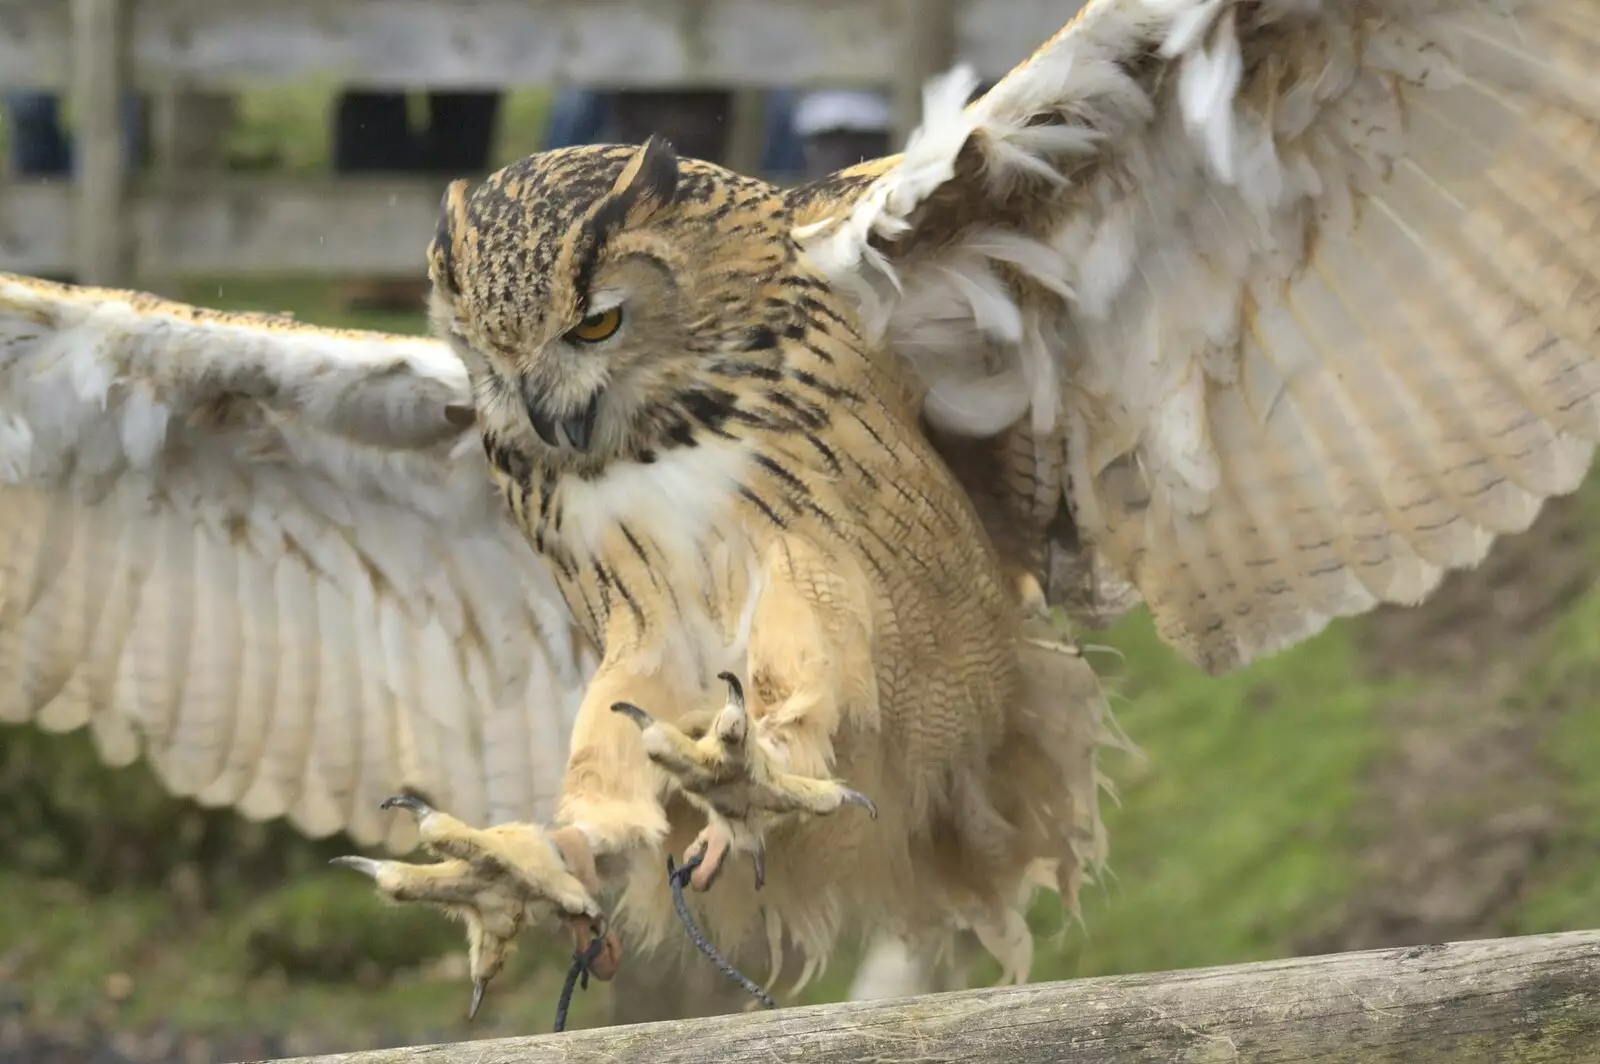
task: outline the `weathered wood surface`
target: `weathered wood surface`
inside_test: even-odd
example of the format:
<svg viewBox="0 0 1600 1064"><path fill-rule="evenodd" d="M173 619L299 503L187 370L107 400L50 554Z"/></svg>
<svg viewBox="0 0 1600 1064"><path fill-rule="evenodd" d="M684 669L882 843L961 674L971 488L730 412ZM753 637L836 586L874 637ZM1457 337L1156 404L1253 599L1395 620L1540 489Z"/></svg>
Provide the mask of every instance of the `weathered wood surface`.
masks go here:
<svg viewBox="0 0 1600 1064"><path fill-rule="evenodd" d="M139 0L129 11L130 52L136 80L171 79L198 88L335 79L343 84L442 88L540 85L557 82L614 87L892 84L902 66L895 42L903 39L903 6L895 0L451 0ZM1078 0L963 0L955 51L987 76L1000 75L1072 16ZM71 68L68 5L58 0L0 0L0 85L64 87Z"/></svg>
<svg viewBox="0 0 1600 1064"><path fill-rule="evenodd" d="M1600 1060L1600 930L1395 949L1226 967L959 992L905 1000L846 1003L763 1013L301 1059L293 1064L581 1064L638 1061L654 1064L726 1064L730 1062L956 1062L1108 1064L1239 1061L1392 1064L1590 1064Z"/></svg>

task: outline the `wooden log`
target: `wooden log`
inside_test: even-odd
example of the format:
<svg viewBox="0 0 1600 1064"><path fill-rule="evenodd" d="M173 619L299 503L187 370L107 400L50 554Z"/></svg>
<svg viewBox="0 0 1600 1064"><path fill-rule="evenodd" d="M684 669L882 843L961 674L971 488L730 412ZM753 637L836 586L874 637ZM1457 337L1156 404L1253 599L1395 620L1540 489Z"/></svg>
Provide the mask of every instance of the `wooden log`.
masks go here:
<svg viewBox="0 0 1600 1064"><path fill-rule="evenodd" d="M1136 1062L1350 1062L1354 1064L1592 1064L1600 1059L1600 930L1372 951L1193 970L966 991L893 1001L851 1002L771 1012L299 1059L292 1064L537 1064L644 1061L654 1064L729 1064L733 1062L944 1062L991 1061L997 1064L1132 1064Z"/></svg>
<svg viewBox="0 0 1600 1064"><path fill-rule="evenodd" d="M124 29L127 14L120 0L71 0L73 72L71 97L76 114L74 144L78 173L74 264L78 278L87 285L122 285L130 281L132 248L125 220L124 199L126 177L121 124L121 102L127 87Z"/></svg>

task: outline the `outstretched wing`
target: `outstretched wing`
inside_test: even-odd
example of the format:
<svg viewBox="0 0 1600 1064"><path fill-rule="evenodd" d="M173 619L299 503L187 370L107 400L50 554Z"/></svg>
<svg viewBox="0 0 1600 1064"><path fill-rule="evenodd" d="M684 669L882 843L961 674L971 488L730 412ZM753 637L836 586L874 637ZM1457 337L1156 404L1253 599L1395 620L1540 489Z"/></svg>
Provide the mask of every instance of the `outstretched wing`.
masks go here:
<svg viewBox="0 0 1600 1064"><path fill-rule="evenodd" d="M473 422L467 375L444 346L426 340L320 329L266 316L217 314L128 292L66 287L0 273L0 723L34 722L55 732L89 726L102 757L120 766L144 753L171 792L260 819L283 816L312 837L346 829L357 841L407 847L415 836L408 819L378 810L383 798L409 786L470 822L548 814L561 776L571 718L592 663L551 580L494 491Z"/></svg>
<svg viewBox="0 0 1600 1064"><path fill-rule="evenodd" d="M929 88L924 123L903 153L796 192L797 238L820 269L860 296L868 323L921 375L931 434L950 457L988 461L988 477L965 476L982 506L1008 505L1040 549L1049 544L1116 593L1120 577L1144 598L1163 637L1209 671L1222 673L1316 633L1334 617L1425 598L1448 570L1480 562L1494 537L1527 528L1545 498L1575 489L1589 466L1600 420L1600 10L1591 0L1090 0L1075 21L972 105L964 75Z"/></svg>

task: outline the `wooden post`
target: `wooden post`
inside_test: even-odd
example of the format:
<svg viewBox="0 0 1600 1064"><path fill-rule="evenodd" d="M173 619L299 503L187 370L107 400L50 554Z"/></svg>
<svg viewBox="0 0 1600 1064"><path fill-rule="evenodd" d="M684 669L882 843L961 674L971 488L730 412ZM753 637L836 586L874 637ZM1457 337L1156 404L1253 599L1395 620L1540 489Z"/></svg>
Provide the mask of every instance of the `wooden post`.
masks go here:
<svg viewBox="0 0 1600 1064"><path fill-rule="evenodd" d="M1358 1062L1362 1064L1593 1064L1600 1059L1600 930L1379 950L1214 968L965 991L890 1001L856 1002L536 1036L302 1058L294 1064L597 1064L624 1061L675 1064L901 1062L993 1061L997 1064L1131 1064L1149 1062Z"/></svg>
<svg viewBox="0 0 1600 1064"><path fill-rule="evenodd" d="M725 165L736 172L748 175L765 176L761 171L765 126L766 91L745 88L733 91Z"/></svg>
<svg viewBox="0 0 1600 1064"><path fill-rule="evenodd" d="M79 282L95 285L129 284L132 276L132 242L130 238L130 213L125 208L126 173L121 132L121 105L129 84L126 75L126 12L121 0L71 0L72 30L72 99L76 115L74 150L76 165L75 255Z"/></svg>
<svg viewBox="0 0 1600 1064"><path fill-rule="evenodd" d="M893 87L894 119L894 151L902 150L908 137L920 122L922 114L922 92L927 80L949 70L956 61L956 6L954 0L894 0L900 8L900 40L901 60Z"/></svg>
<svg viewBox="0 0 1600 1064"><path fill-rule="evenodd" d="M181 299L183 291L180 278L162 269L161 247L170 246L174 207L186 198L182 190L217 185L226 178L224 138L236 110L236 97L231 93L196 89L168 79L163 85L147 87L149 143L148 188L157 191L155 208L141 210L134 195L123 200L124 229L140 235L136 245L139 289L163 296Z"/></svg>
<svg viewBox="0 0 1600 1064"><path fill-rule="evenodd" d="M153 174L160 180L204 174L215 175L225 171L225 155L222 142L234 118L237 98L231 93L202 90L172 84L151 95Z"/></svg>

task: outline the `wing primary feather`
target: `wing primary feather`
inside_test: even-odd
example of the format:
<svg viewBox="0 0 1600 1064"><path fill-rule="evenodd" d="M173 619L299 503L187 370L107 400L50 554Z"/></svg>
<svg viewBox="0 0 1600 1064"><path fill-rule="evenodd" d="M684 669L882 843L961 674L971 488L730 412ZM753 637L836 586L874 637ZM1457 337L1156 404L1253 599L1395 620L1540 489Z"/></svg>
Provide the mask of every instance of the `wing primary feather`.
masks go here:
<svg viewBox="0 0 1600 1064"><path fill-rule="evenodd" d="M238 658L232 705L224 702L213 709L226 726L232 725L222 764L214 778L196 797L207 806L233 806L241 799L264 752L273 705L278 696L276 662L282 652L279 642L279 601L272 583L273 562L254 551L231 550L229 559L237 570L236 594L230 604L230 623L238 626Z"/></svg>
<svg viewBox="0 0 1600 1064"><path fill-rule="evenodd" d="M182 777L172 775L170 749L181 723L181 706L194 630L193 611L197 584L195 572L194 525L181 520L164 520L160 524L153 562L158 569L158 578L148 583L139 603L142 622L136 632L137 646L128 663L140 686L136 696L141 731L145 734L147 755L159 779L170 792L186 797L191 794Z"/></svg>
<svg viewBox="0 0 1600 1064"><path fill-rule="evenodd" d="M230 551L206 524L196 525L192 538L194 606L182 664L184 680L172 730L164 754L169 779L185 794L197 797L216 781L224 766L233 731L232 719L237 711L237 686L240 652L236 597L237 570Z"/></svg>
<svg viewBox="0 0 1600 1064"><path fill-rule="evenodd" d="M268 706L263 745L237 806L249 819L266 820L284 816L297 804L312 734L306 719L316 704L321 683L323 638L315 596L315 583L302 554L289 549L287 539L284 550L273 555L272 593L281 606L277 612L279 655L277 659L276 697Z"/></svg>
<svg viewBox="0 0 1600 1064"><path fill-rule="evenodd" d="M359 724L365 707L359 640L363 631L371 631L371 618L360 609L358 595L347 595L334 581L320 575L313 577L313 605L323 639L320 658L319 689L303 722L306 731L305 758L299 769L299 790L287 816L296 829L312 838L324 838L346 825L354 764L360 748Z"/></svg>
<svg viewBox="0 0 1600 1064"><path fill-rule="evenodd" d="M1590 466L1600 426L1600 12L1590 0L1395 0L1369 4L1219 0L1096 0L1072 23L955 120L930 112L913 154L863 169L872 181L829 209L836 220L796 236L842 291L867 293L866 313L887 325L887 348L928 382L923 409L946 436L994 437L1025 418L1031 447L1065 446L1072 528L1063 549L1087 552L1136 586L1164 635L1215 672L1245 663L1382 602L1420 602L1449 570L1478 564L1496 537L1526 529L1548 498L1574 489ZM988 401L996 364L1020 367L1030 385L1026 409L960 419L949 412ZM878 249L894 288L871 277L861 245L872 232L895 235ZM1039 346L1056 365L1057 396L1040 399ZM987 267L1004 291L963 297L951 270L971 289ZM1006 296L1024 330L996 327ZM973 488L980 505L1019 505L983 492Z"/></svg>
<svg viewBox="0 0 1600 1064"><path fill-rule="evenodd" d="M92 714L93 737L99 757L113 768L131 765L141 753L140 737L124 707L127 696L121 685L121 666L128 653L146 573L142 561L149 556L149 528L144 522L129 522L118 527L107 521L101 508L86 519L93 529L104 555L93 560L90 564L103 564L111 575L94 641L87 649L82 671L83 683L76 696L82 698ZM134 492L138 506L139 485L121 485L118 497Z"/></svg>

